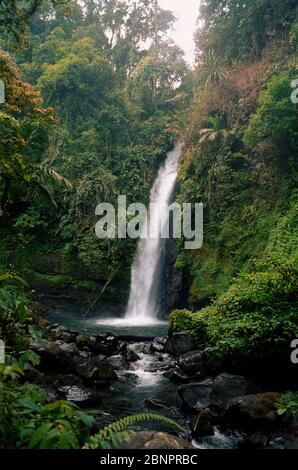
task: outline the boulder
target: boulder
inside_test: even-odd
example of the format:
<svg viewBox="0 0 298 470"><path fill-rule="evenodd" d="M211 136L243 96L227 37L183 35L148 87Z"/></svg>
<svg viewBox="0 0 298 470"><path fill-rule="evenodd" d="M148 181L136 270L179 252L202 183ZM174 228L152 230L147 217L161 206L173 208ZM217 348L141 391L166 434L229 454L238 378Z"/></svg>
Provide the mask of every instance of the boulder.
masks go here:
<svg viewBox="0 0 298 470"><path fill-rule="evenodd" d="M162 337L156 337L150 346L150 352L154 353L155 352L163 352L165 348L166 343L168 338L164 336Z"/></svg>
<svg viewBox="0 0 298 470"><path fill-rule="evenodd" d="M253 434L246 438L243 442L242 447L246 449L263 449L267 447L269 437L267 435L262 432L258 432Z"/></svg>
<svg viewBox="0 0 298 470"><path fill-rule="evenodd" d="M78 333L68 329L68 328L61 325L55 326L53 324L49 331L50 333L51 338L68 342L73 342L75 341L78 334Z"/></svg>
<svg viewBox="0 0 298 470"><path fill-rule="evenodd" d="M195 349L195 343L193 339L190 331L183 332L175 333L170 337L169 337L165 345L165 352L172 354L176 357L178 357L191 351Z"/></svg>
<svg viewBox="0 0 298 470"><path fill-rule="evenodd" d="M171 408L174 414L176 414L176 410L180 410L183 406L183 402L180 396L173 386L167 387L166 386L160 390L152 397L150 397L150 405L151 403L153 408L153 406L161 408L161 407L166 408ZM149 403L147 400L146 402L148 405Z"/></svg>
<svg viewBox="0 0 298 470"><path fill-rule="evenodd" d="M119 343L118 337L114 335L110 334L108 335L103 337L102 335L96 337L96 341L93 347L89 346L91 350L97 354L103 354L107 356L109 356L114 355L119 353L119 347L121 347L121 343Z"/></svg>
<svg viewBox="0 0 298 470"><path fill-rule="evenodd" d="M213 381L211 379L207 379L203 381L196 383L191 383L179 386L178 391L185 405L189 408L193 410L201 410L210 407L210 397L212 390Z"/></svg>
<svg viewBox="0 0 298 470"><path fill-rule="evenodd" d="M29 363L26 363L23 368L24 375L24 379L30 381L35 381L41 378L42 375L40 371L38 370Z"/></svg>
<svg viewBox="0 0 298 470"><path fill-rule="evenodd" d="M136 353L132 347L127 347L126 353L126 357L129 362L135 362L139 360L140 360L140 356Z"/></svg>
<svg viewBox="0 0 298 470"><path fill-rule="evenodd" d="M255 391L252 385L242 376L229 374L230 373L223 373L218 375L214 380L211 397L211 401L212 407L217 411L221 410L225 410L230 400L234 398L242 395L246 395Z"/></svg>
<svg viewBox="0 0 298 470"><path fill-rule="evenodd" d="M59 349L59 355L63 357L64 361L71 365L73 364L73 358L80 355L80 351L75 343L67 343L60 341L55 341Z"/></svg>
<svg viewBox="0 0 298 470"><path fill-rule="evenodd" d="M266 425L271 425L282 421L282 418L278 416L276 408L276 401L281 397L281 393L269 392L262 393L240 396L230 400L224 416L226 420L240 425L244 427L248 426L249 427L256 425L257 427L261 424Z"/></svg>
<svg viewBox="0 0 298 470"><path fill-rule="evenodd" d="M139 432L135 434L130 442L121 444L121 449L157 449L155 450L170 449L176 450L183 449L193 449L193 446L188 442L176 436L163 432L149 432Z"/></svg>
<svg viewBox="0 0 298 470"><path fill-rule="evenodd" d="M190 382L189 381L189 377L185 374L184 375L178 367L173 367L175 368L171 368L163 373L164 377L165 377L172 381L172 382L181 384Z"/></svg>
<svg viewBox="0 0 298 470"><path fill-rule="evenodd" d="M214 432L212 423L213 419L213 416L209 408L208 408L201 410L198 414L191 422L191 427L192 437L195 438L201 438L207 436L213 436Z"/></svg>
<svg viewBox="0 0 298 470"><path fill-rule="evenodd" d="M126 359L126 358L121 355L115 355L107 358L107 362L116 370L118 370L129 369L129 363Z"/></svg>
<svg viewBox="0 0 298 470"><path fill-rule="evenodd" d="M77 358L75 361L75 369L77 373L83 380L92 381L110 381L117 380L117 376L113 367L104 356L100 355L93 359L89 360L85 360L81 358Z"/></svg>
<svg viewBox="0 0 298 470"><path fill-rule="evenodd" d="M58 392L64 395L65 399L77 405L82 407L86 407L96 405L100 403L101 401L94 390L84 387L75 385L73 386L63 386L58 389Z"/></svg>
<svg viewBox="0 0 298 470"><path fill-rule="evenodd" d="M41 361L39 367L43 370L47 371L54 370L64 370L67 365L67 361L65 361L66 356L65 355L58 345L51 341L44 339L40 338L34 340L31 345L32 350L40 356Z"/></svg>
<svg viewBox="0 0 298 470"><path fill-rule="evenodd" d="M283 434L275 435L271 436L271 438L266 448L271 449L281 449L298 450L298 437L296 433L296 435L292 435L284 433Z"/></svg>
<svg viewBox="0 0 298 470"><path fill-rule="evenodd" d="M201 351L191 351L179 357L178 363L180 368L183 372L189 376L193 376L199 372L202 374L204 373L206 366L204 353Z"/></svg>
<svg viewBox="0 0 298 470"><path fill-rule="evenodd" d="M73 374L68 374L66 375L60 375L55 378L53 382L53 386L57 388L60 388L61 386L65 386L82 385L82 380L77 376Z"/></svg>

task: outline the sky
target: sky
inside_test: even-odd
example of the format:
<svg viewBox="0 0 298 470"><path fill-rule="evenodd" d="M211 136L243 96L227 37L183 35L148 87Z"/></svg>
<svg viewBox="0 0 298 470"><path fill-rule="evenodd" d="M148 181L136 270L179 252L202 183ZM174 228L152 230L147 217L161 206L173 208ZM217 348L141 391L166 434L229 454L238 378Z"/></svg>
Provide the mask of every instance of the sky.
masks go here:
<svg viewBox="0 0 298 470"><path fill-rule="evenodd" d="M175 26L175 30L170 34L178 46L185 51L188 62L192 64L194 61L194 42L193 37L196 27L196 23L199 11L200 0L158 0L161 8L173 11L178 20Z"/></svg>

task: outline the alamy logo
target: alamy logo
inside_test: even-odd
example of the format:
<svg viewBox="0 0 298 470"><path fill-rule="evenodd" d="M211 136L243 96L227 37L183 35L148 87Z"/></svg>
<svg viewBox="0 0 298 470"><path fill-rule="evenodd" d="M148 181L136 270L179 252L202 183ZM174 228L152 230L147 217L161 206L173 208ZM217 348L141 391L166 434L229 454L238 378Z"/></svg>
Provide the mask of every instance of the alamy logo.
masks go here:
<svg viewBox="0 0 298 470"><path fill-rule="evenodd" d="M291 82L291 87L294 88L294 89L291 95L291 100L293 104L298 104L298 79L296 79Z"/></svg>
<svg viewBox="0 0 298 470"><path fill-rule="evenodd" d="M5 344L3 340L0 340L0 364L4 364L5 362Z"/></svg>
<svg viewBox="0 0 298 470"><path fill-rule="evenodd" d="M3 80L0 79L0 104L3 104L5 101L5 86Z"/></svg>
<svg viewBox="0 0 298 470"><path fill-rule="evenodd" d="M292 351L291 358L291 362L294 364L298 364L298 339L296 339L292 341L291 346L294 350Z"/></svg>
<svg viewBox="0 0 298 470"><path fill-rule="evenodd" d="M176 239L185 238L185 249L189 250L202 248L203 242L203 203L198 203L194 204L186 203L182 205L175 203L169 205L161 203L149 203L149 214L145 205L141 203L135 203L127 206L126 196L122 195L118 197L118 206L117 211L113 204L107 203L102 203L97 206L95 213L101 219L96 223L95 230L96 236L101 239L112 239L116 238L123 239L129 238L134 239L152 239L150 240L175 238Z"/></svg>

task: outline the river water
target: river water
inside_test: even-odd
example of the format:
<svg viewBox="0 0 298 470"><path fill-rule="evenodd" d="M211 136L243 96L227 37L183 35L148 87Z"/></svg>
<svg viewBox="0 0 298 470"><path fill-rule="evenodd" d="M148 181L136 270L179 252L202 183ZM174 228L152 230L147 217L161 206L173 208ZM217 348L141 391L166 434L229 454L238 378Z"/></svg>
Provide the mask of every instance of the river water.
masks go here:
<svg viewBox="0 0 298 470"><path fill-rule="evenodd" d="M81 332L91 334L111 333L111 334L139 336L140 341L136 338L129 346L139 355L139 360L131 364L130 370L116 371L119 378L109 389L100 391L102 401L99 408L101 415L97 425L101 427L122 417L138 413L149 412L157 413L174 419L186 428L184 438L189 439L190 433L190 422L195 415L184 408L178 392L178 385L172 382L163 375L163 367L166 367L168 359L166 355L152 354L149 350L150 341L143 341L144 336L152 337L166 335L168 326L166 322L154 325L132 327L119 322L118 326L111 327L105 324L104 318L121 318L121 313L118 309L105 307L103 310L99 309L89 315L86 319L82 320L84 308L68 304L61 306L51 306L43 316L52 323L56 323ZM242 436L235 432L228 435L215 426L213 436L208 436L196 441L192 441L193 446L200 449L236 448L238 442L242 440ZM140 425L139 430L161 430L169 432L174 432L170 429L165 429L163 425L158 423Z"/></svg>

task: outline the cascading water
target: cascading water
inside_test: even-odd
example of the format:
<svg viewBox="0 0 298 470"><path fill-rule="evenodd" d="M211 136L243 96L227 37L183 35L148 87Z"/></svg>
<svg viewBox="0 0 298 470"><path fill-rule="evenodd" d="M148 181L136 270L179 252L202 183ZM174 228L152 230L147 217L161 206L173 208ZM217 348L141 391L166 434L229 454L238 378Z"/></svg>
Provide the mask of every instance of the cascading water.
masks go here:
<svg viewBox="0 0 298 470"><path fill-rule="evenodd" d="M131 275L131 284L130 295L125 317L121 319L110 319L100 320L96 323L119 327L122 326L132 327L163 324L158 318L159 310L159 288L162 281L161 276L162 270L163 250L165 241L161 234L163 229L168 222L168 213L167 209L172 199L178 172L178 162L181 155L183 143L178 143L172 151L168 153L166 160L164 164L159 171L151 191L150 198L150 208L147 223L144 228L146 231L147 237L144 231L139 242L136 258L132 266ZM147 232L150 226L149 235Z"/></svg>
<svg viewBox="0 0 298 470"><path fill-rule="evenodd" d="M161 232L164 224L168 222L167 213L167 207L171 202L178 172L178 161L180 157L183 143L178 143L172 151L168 153L165 163L160 170L152 188L150 198L150 208L148 225L154 232L156 236L148 236L140 239L136 258L133 264L131 274L131 287L129 300L125 318L125 321L133 325L145 325L158 323L158 293L160 281L162 254L164 246L164 240L161 236Z"/></svg>

